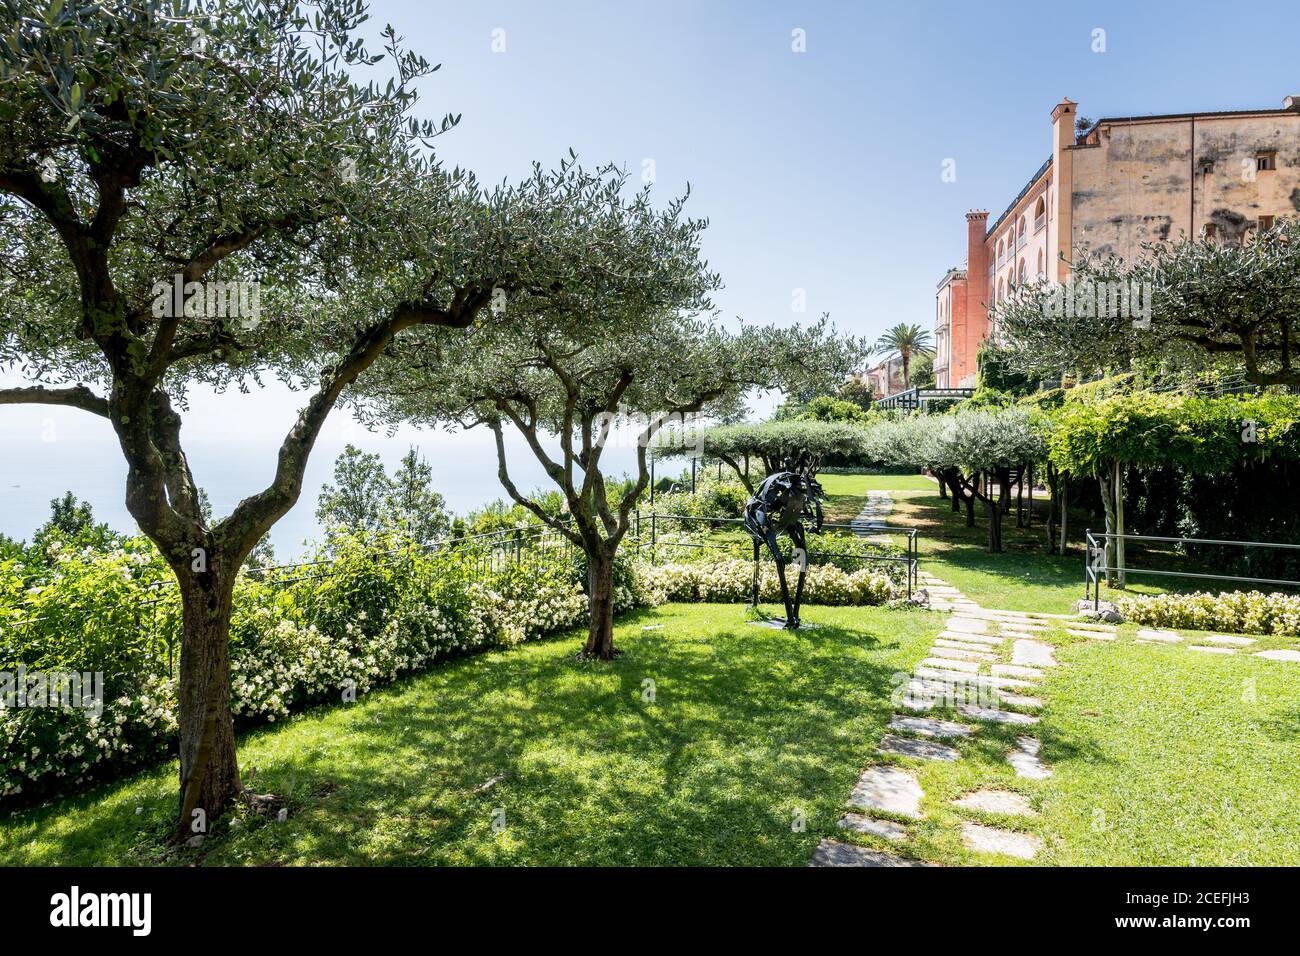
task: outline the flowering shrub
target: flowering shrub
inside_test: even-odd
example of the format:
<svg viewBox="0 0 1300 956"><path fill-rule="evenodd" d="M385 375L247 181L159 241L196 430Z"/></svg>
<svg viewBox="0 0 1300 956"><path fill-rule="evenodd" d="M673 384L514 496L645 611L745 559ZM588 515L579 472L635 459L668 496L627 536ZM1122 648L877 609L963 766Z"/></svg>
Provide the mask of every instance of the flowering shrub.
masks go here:
<svg viewBox="0 0 1300 956"><path fill-rule="evenodd" d="M74 787L100 775L109 764L118 772L155 761L168 752L177 731L174 681L153 675L142 678L134 693L106 701L103 712L97 715L89 710L46 708L0 709L0 749L5 759L0 768L0 800L27 793Z"/></svg>
<svg viewBox="0 0 1300 956"><path fill-rule="evenodd" d="M305 579L274 571L239 578L231 626L231 708L238 721L275 721L312 702L343 699L345 690L362 694L454 654L511 646L584 623L587 613L583 556L551 553L483 573L480 553L456 551L431 554L415 549L385 549L385 561L376 560L375 539L332 540L330 562ZM0 709L0 800L26 799L72 788L155 761L173 752L177 725L176 689L166 650L180 632L175 591L154 588L161 575L145 548L134 544L104 555L69 554L38 587L23 590L39 620L18 634L0 666L104 672L103 712L55 708ZM653 566L623 553L615 562L615 607L620 611L670 600L748 601L752 563L734 559ZM866 570L849 573L832 565L811 566L805 592L809 604L884 604L894 592L886 576ZM766 564L760 581L763 600L780 600L774 567ZM145 618L136 609L146 599L155 601Z"/></svg>
<svg viewBox="0 0 1300 956"><path fill-rule="evenodd" d="M1236 633L1294 635L1300 634L1300 596L1252 591L1246 592L1171 594L1148 596L1120 597L1117 602L1121 614L1128 620L1148 626L1223 631Z"/></svg>
<svg viewBox="0 0 1300 956"><path fill-rule="evenodd" d="M726 560L712 563L696 562L657 565L641 569L647 580L646 588L670 601L743 602L750 599L753 570L752 562L740 560ZM894 596L894 589L887 577L871 570L845 571L832 565L810 565L805 585L805 601L815 604L840 605L882 605ZM780 586L774 565L762 564L760 574L760 600L780 601ZM792 588L796 580L794 568L788 568L787 580Z"/></svg>

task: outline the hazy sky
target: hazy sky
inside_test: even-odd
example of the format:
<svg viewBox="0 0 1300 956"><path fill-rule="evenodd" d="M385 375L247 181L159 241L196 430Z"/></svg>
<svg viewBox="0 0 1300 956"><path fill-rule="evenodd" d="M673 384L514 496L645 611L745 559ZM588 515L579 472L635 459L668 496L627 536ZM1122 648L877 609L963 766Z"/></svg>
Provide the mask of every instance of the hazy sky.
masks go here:
<svg viewBox="0 0 1300 956"><path fill-rule="evenodd" d="M1190 3L1038 4L787 2L513 2L433 3L426 0L371 0L374 32L388 21L441 70L423 82L423 112L464 114L460 127L437 141L443 159L475 170L484 181L523 177L535 159L551 165L572 147L585 163L624 163L639 178L652 162L656 189L664 200L692 184L691 213L711 219L704 250L727 284L716 300L726 312L755 322L792 321L828 312L841 328L873 336L896 322L932 323L934 284L965 256L965 210L981 206L997 216L1050 153L1050 109L1064 95L1078 101L1081 117L1275 106L1300 88L1300 38L1293 4L1263 0L1244 7ZM119 526L130 527L121 503L125 470L108 426L73 410L0 407L0 532L26 536L43 517L47 498L71 487ZM197 474L221 512L271 477L276 444L301 399L278 390L255 396L196 397L185 428ZM459 509L500 494L489 448L478 436L418 436L405 429L398 441L363 440L393 463L414 439L434 458L435 479ZM350 431L342 420L328 427L307 477L303 500L280 532L284 542L310 534L317 489ZM521 464L519 484L541 483L541 471ZM956 182L942 181L943 163L955 160ZM802 290L807 312L795 312L796 290ZM1104 52L1094 52L1097 29L1104 30ZM806 52L794 52L798 29Z"/></svg>

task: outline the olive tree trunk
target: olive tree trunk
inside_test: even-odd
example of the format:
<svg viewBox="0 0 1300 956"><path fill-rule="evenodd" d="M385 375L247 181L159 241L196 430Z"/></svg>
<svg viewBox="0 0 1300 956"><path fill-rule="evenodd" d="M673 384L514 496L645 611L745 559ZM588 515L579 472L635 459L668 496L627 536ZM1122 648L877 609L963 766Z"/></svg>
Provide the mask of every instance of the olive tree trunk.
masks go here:
<svg viewBox="0 0 1300 956"><path fill-rule="evenodd" d="M180 774L180 812L177 823L177 839L184 839L207 832L207 828L242 791L229 698L229 634L235 571L215 561L205 570L179 575L183 625L178 694Z"/></svg>
<svg viewBox="0 0 1300 956"><path fill-rule="evenodd" d="M589 632L587 641L583 649L583 657L610 661L618 654L613 644L614 609L613 552L605 547L596 545L587 549L588 570Z"/></svg>

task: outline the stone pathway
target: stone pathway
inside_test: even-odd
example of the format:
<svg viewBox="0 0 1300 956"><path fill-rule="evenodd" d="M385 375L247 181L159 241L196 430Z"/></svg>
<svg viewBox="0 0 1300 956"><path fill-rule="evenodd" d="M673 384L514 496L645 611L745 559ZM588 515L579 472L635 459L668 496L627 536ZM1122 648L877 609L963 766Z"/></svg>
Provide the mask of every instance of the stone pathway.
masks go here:
<svg viewBox="0 0 1300 956"><path fill-rule="evenodd" d="M983 725L1011 725L1026 731L1006 758L1017 775L1028 780L1044 780L1051 772L1039 758L1040 742L1031 734L1043 702L1033 693L1048 669L1058 666L1052 646L1038 638L1059 619L1074 621L1066 616L984 609L942 580L922 571L919 582L929 595L932 607L950 612L949 623L914 670L897 703L910 713L894 713L876 752L914 760L959 761L962 753L954 744L976 739ZM910 838L906 821L923 820L923 790L914 772L893 764L874 764L863 771L847 802L850 808L837 823L842 830L871 836L905 846ZM1011 791L983 788L952 801L953 806L980 819L962 822L962 843L975 852L1032 860L1043 848L1041 837L990 823L988 817L1010 821L1037 816L1027 797ZM907 866L932 865L889 852L824 838L813 855L812 866ZM883 523L891 503L887 492L875 495L856 521ZM1106 624L1079 628L1095 639L1113 639L1115 628ZM937 707L950 708L970 723L925 715ZM1011 663L1003 662L1009 648Z"/></svg>
<svg viewBox="0 0 1300 956"><path fill-rule="evenodd" d="M1142 628L1137 631L1136 643L1180 645L1192 651L1224 655L1238 655L1257 642L1257 638L1232 634L1183 634L1176 630L1166 629ZM1249 652L1249 656L1283 662L1300 662L1300 650L1290 649L1275 649Z"/></svg>
<svg viewBox="0 0 1300 956"><path fill-rule="evenodd" d="M892 494L888 491L868 491L866 502L860 514L850 522L851 527L858 533L866 533L883 527L886 523L886 519L893 507Z"/></svg>
<svg viewBox="0 0 1300 956"><path fill-rule="evenodd" d="M912 713L894 713L876 753L913 760L960 761L962 752L954 745L977 739L982 726L1013 726L1022 732L1005 758L1017 777L1029 781L1049 779L1053 770L1041 759L1041 741L1033 734L1043 702L1035 692L1048 670L1059 666L1053 645L1041 639L1044 633L1059 625L1072 637L1104 642L1115 641L1118 627L1069 615L987 609L965 596L958 588L922 570L918 582L928 595L931 608L951 613L945 630L937 637L896 699L897 706ZM921 804L925 795L917 776L903 766L882 763L865 767L847 802L850 808L837 823L842 830L876 837L905 847L910 839L907 822L925 819ZM961 842L971 851L1032 861L1045 847L1041 837L1006 826L1038 816L1027 796L1007 790L980 788L951 801L952 806L977 818L961 822ZM823 838L813 855L811 866L929 866L936 865L889 852ZM1178 644L1203 653L1236 655L1257 642L1254 638L1237 635L1197 635L1195 644L1173 629L1141 629L1136 636L1140 644ZM884 525L893 504L890 492L873 491L852 526L863 535ZM1253 651L1253 656L1279 661L1300 662L1300 649ZM938 707L951 710L970 724L927 715Z"/></svg>

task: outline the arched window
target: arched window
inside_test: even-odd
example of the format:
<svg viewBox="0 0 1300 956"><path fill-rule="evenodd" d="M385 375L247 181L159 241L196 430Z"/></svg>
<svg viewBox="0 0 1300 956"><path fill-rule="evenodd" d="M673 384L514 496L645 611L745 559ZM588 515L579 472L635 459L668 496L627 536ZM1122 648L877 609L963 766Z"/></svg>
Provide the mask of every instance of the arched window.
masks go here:
<svg viewBox="0 0 1300 956"><path fill-rule="evenodd" d="M1027 277L1027 268L1025 259L1021 258L1018 269L1018 282L1021 284L1025 284Z"/></svg>
<svg viewBox="0 0 1300 956"><path fill-rule="evenodd" d="M1039 249L1038 256L1037 274L1039 278L1045 277L1045 259L1043 250Z"/></svg>
<svg viewBox="0 0 1300 956"><path fill-rule="evenodd" d="M1006 298L1006 294L1007 288L1005 279L999 281L998 293L995 302L1000 302Z"/></svg>
<svg viewBox="0 0 1300 956"><path fill-rule="evenodd" d="M1046 219L1046 209L1044 199L1041 195L1037 201L1034 214L1035 218L1035 231L1039 230L1045 225Z"/></svg>
<svg viewBox="0 0 1300 956"><path fill-rule="evenodd" d="M1026 220L1024 216L1022 216L1019 222L1017 235L1021 238L1025 236L1027 231L1026 224Z"/></svg>

